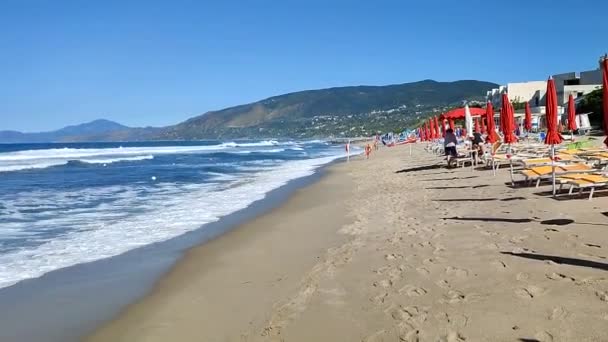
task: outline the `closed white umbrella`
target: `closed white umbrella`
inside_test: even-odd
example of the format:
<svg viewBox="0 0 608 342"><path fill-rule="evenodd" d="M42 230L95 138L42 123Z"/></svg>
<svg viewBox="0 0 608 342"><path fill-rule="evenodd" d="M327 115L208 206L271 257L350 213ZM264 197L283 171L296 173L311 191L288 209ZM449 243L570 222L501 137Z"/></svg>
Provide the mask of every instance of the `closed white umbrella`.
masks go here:
<svg viewBox="0 0 608 342"><path fill-rule="evenodd" d="M473 121L472 116L468 105L469 104L465 105L465 127L467 132L467 136L469 137L473 137Z"/></svg>

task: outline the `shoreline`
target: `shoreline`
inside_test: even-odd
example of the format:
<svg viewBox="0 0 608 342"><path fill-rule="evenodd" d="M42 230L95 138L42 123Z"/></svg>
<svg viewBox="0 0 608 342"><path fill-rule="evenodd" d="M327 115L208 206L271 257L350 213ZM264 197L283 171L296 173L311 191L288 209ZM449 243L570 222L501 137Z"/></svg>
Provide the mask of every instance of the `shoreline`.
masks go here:
<svg viewBox="0 0 608 342"><path fill-rule="evenodd" d="M317 182L296 192L279 207L244 224L208 243L194 248L161 280L150 294L127 308L113 320L92 334L86 341L366 341L514 341L518 340L555 341L598 341L608 336L608 299L606 215L608 196L597 196L591 204L586 199L554 200L542 188L510 187L508 171L500 170L496 176L486 169L443 169L444 158L425 152L422 145L415 145L411 156L408 148L383 148L373 153L369 161L360 158L328 168L328 174ZM555 220L567 222L566 226L550 225Z"/></svg>
<svg viewBox="0 0 608 342"><path fill-rule="evenodd" d="M169 340L172 336L163 334L162 328L149 327L145 321L149 312L155 312L154 316L177 315L188 328L181 329L180 338L188 340L200 338L198 329L204 329L212 340L230 338L226 334L234 331L233 324L237 318L244 325L262 325L267 318L263 315L256 316L260 306L270 308L278 293L267 291L267 287L279 284L276 290L286 295L297 287L300 275L316 263L328 248L345 242L349 237L337 232L349 220L345 217L331 215L336 211L347 212L342 200L349 197L352 184L342 173L356 160L348 162L340 160L329 164L320 169L317 179L291 192L284 203L235 226L223 234L189 249L143 298L127 306L120 314L87 337L85 341L129 341L142 339ZM201 322L193 312L197 308L185 307L191 304L189 295L195 296L195 307L204 306L214 318L221 316L225 319L205 320ZM194 294L199 291L188 285L193 283L205 283L204 293ZM218 293L230 293L230 297L216 301ZM316 225L310 229L301 229L303 225L311 225ZM167 301L177 303L166 309ZM146 332L140 336L144 325ZM297 241L299 249L293 245ZM258 249L261 245L268 249ZM222 326L219 321L228 323ZM242 262L248 264L244 269Z"/></svg>
<svg viewBox="0 0 608 342"><path fill-rule="evenodd" d="M17 308L0 312L0 341L78 341L116 317L124 308L146 296L160 279L172 269L191 248L205 244L245 223L278 207L298 189L305 188L322 179L327 169L333 165L343 163L344 157L318 167L311 175L294 179L282 186L267 193L263 199L254 202L246 208L223 217L218 221L207 224L198 229L168 240L141 247L116 256L52 271L38 278L27 279L16 284L0 290L0 306ZM53 314L58 306L63 307L61 316Z"/></svg>

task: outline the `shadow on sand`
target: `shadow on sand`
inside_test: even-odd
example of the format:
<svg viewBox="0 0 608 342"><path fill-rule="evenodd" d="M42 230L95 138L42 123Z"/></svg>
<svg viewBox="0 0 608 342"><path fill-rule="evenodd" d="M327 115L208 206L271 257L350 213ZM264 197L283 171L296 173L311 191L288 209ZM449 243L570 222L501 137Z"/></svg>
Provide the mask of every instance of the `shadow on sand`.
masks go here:
<svg viewBox="0 0 608 342"><path fill-rule="evenodd" d="M582 259L562 257L558 256L546 255L539 254L523 253L501 252L501 254L541 261L552 261L559 264L593 268L601 270L608 271L608 264L591 261Z"/></svg>
<svg viewBox="0 0 608 342"><path fill-rule="evenodd" d="M476 178L479 176L469 176L467 177L459 177L447 178L429 179L423 179L419 181L443 181L456 180L460 180Z"/></svg>
<svg viewBox="0 0 608 342"><path fill-rule="evenodd" d="M437 190L456 189L465 189L469 188L471 189L475 189L482 188L490 186L486 184L482 185L470 186L454 186L434 187L429 187L424 189L431 190Z"/></svg>
<svg viewBox="0 0 608 342"><path fill-rule="evenodd" d="M493 222L517 223L529 223L534 221L534 220L526 218L525 219L521 219L515 218L517 219L503 218L481 217L449 217L447 218L442 218L445 220L451 220L470 221Z"/></svg>
<svg viewBox="0 0 608 342"><path fill-rule="evenodd" d="M502 201L504 202L518 200L524 200L527 198L523 197L511 197L507 198L500 199L496 198L463 198L441 199L435 199L432 201L445 202L479 202L498 201ZM433 188L428 188L431 189Z"/></svg>

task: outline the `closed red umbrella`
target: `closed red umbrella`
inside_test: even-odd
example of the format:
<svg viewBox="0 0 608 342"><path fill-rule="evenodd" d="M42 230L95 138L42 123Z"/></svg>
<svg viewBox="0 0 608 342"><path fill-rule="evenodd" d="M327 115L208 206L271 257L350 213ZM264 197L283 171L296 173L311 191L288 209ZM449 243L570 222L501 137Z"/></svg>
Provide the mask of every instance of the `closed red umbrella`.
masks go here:
<svg viewBox="0 0 608 342"><path fill-rule="evenodd" d="M479 119L480 118L476 117L474 123L474 132L479 133L480 131L480 126Z"/></svg>
<svg viewBox="0 0 608 342"><path fill-rule="evenodd" d="M525 109L525 114L524 127L527 132L531 131L532 127L532 122L531 111L529 103L526 102Z"/></svg>
<svg viewBox="0 0 608 342"><path fill-rule="evenodd" d="M424 132L425 134L423 127L420 127L419 130L420 141L425 141L425 136Z"/></svg>
<svg viewBox="0 0 608 342"><path fill-rule="evenodd" d="M455 128L454 124L454 120L450 118L448 121L450 129L454 130Z"/></svg>
<svg viewBox="0 0 608 342"><path fill-rule="evenodd" d="M555 175L555 167L554 163L555 159L555 144L560 144L563 139L558 131L557 114L558 116L557 103L557 97L554 80L550 78L547 83L546 102L546 111L547 133L545 140L545 144L551 145L552 169L552 175L553 195L556 196Z"/></svg>
<svg viewBox="0 0 608 342"><path fill-rule="evenodd" d="M438 128L436 127L434 118L430 118L430 123L432 135L432 138L435 139L438 137Z"/></svg>
<svg viewBox="0 0 608 342"><path fill-rule="evenodd" d="M510 144L516 142L517 140L513 132L514 130L514 123L513 110L512 106L509 101L507 93L502 94L502 104L500 116L501 128L504 137L503 139L505 143Z"/></svg>
<svg viewBox="0 0 608 342"><path fill-rule="evenodd" d="M442 126L442 136L445 137L446 131L445 119L444 121L443 119L441 120Z"/></svg>
<svg viewBox="0 0 608 342"><path fill-rule="evenodd" d="M487 142L491 143L495 143L497 141L496 138L495 127L493 106L491 102L487 103L486 111L487 131L488 133Z"/></svg>
<svg viewBox="0 0 608 342"><path fill-rule="evenodd" d="M429 128L428 123L425 123L425 133L426 139L427 141L431 140L432 136L431 138L431 133Z"/></svg>
<svg viewBox="0 0 608 342"><path fill-rule="evenodd" d="M557 104L557 97L555 85L554 81L551 77L547 82L546 105L546 112L547 134L545 140L545 144L553 145L561 143L563 139L558 131L558 121L557 117L558 113Z"/></svg>
<svg viewBox="0 0 608 342"><path fill-rule="evenodd" d="M568 130L573 131L577 130L576 119L576 112L574 100L574 99L571 93L569 96L568 105Z"/></svg>
<svg viewBox="0 0 608 342"><path fill-rule="evenodd" d="M438 140L441 136L442 138L442 133L440 129L438 117L434 117L435 126L437 131L437 135L436 137Z"/></svg>
<svg viewBox="0 0 608 342"><path fill-rule="evenodd" d="M486 131L485 118L485 116L481 116L480 119L480 124L481 128L480 132L483 133L487 132Z"/></svg>
<svg viewBox="0 0 608 342"><path fill-rule="evenodd" d="M608 135L608 56L605 56L602 62L603 68L603 122L604 134ZM608 147L608 136L604 142Z"/></svg>

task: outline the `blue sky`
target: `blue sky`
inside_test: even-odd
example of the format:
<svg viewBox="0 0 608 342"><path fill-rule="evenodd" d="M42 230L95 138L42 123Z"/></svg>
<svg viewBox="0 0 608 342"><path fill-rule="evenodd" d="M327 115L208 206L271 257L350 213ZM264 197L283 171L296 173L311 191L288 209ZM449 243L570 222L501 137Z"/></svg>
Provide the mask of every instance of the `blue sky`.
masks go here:
<svg viewBox="0 0 608 342"><path fill-rule="evenodd" d="M0 129L35 131L54 129L99 118L105 118L135 126L172 124L207 111L245 103L292 91L347 85L380 85L430 79L441 80L476 79L498 82L544 79L553 73L597 68L597 58L608 50L608 0L588 0L576 8L571 1L555 0L471 1L383 1L307 0L245 1L122 1L0 0Z"/></svg>

